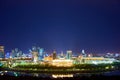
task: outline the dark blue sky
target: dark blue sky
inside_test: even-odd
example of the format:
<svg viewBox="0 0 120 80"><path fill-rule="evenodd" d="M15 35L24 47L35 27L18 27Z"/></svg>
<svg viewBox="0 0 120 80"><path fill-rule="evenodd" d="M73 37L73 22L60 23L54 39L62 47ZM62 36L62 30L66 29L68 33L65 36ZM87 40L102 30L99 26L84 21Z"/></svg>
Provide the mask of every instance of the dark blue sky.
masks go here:
<svg viewBox="0 0 120 80"><path fill-rule="evenodd" d="M42 0L44 1L38 0L8 0L0 0L0 44L5 46L6 50L10 50L17 47L25 51L26 50L34 45L36 45L44 48L48 51L55 49L58 51L64 50L71 49L74 51L79 51L83 49L87 50L87 52L95 52L99 53L104 52L120 52L120 4L119 0L67 0Z"/></svg>

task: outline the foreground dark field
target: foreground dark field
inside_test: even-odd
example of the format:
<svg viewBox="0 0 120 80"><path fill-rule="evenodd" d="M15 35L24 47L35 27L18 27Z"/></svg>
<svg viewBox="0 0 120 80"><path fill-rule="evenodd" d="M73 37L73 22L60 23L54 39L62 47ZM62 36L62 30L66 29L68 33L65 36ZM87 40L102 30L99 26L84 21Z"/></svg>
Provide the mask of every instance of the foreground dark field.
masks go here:
<svg viewBox="0 0 120 80"><path fill-rule="evenodd" d="M77 80L120 80L120 76L105 76L101 75L97 76L98 75L93 75L89 77L85 76L80 77L68 78L45 78L41 77L43 78L39 77L35 77L25 76L21 76L17 77L9 76L5 75L7 76L0 76L0 80L74 80L72 79Z"/></svg>

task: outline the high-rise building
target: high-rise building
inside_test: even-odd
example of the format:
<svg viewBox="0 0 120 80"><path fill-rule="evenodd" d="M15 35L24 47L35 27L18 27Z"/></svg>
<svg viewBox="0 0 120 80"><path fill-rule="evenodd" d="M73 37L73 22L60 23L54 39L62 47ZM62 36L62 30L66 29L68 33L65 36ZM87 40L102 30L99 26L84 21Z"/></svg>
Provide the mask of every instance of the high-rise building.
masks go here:
<svg viewBox="0 0 120 80"><path fill-rule="evenodd" d="M22 51L17 48L16 48L12 50L10 54L11 57L13 58L18 57L22 57L23 54Z"/></svg>
<svg viewBox="0 0 120 80"><path fill-rule="evenodd" d="M86 56L85 50L82 50L82 53L81 53L83 57L87 57Z"/></svg>
<svg viewBox="0 0 120 80"><path fill-rule="evenodd" d="M36 51L32 51L33 62L34 60L35 64L38 60L38 52Z"/></svg>
<svg viewBox="0 0 120 80"><path fill-rule="evenodd" d="M53 54L53 60L57 58L57 54L55 50L54 49L52 56Z"/></svg>
<svg viewBox="0 0 120 80"><path fill-rule="evenodd" d="M4 46L0 46L0 58L5 58L4 50Z"/></svg>
<svg viewBox="0 0 120 80"><path fill-rule="evenodd" d="M10 53L8 51L5 55L5 58L10 58Z"/></svg>
<svg viewBox="0 0 120 80"><path fill-rule="evenodd" d="M60 58L64 58L65 57L63 51L61 51Z"/></svg>
<svg viewBox="0 0 120 80"><path fill-rule="evenodd" d="M66 56L67 59L71 59L72 57L72 51L70 50L68 50Z"/></svg>
<svg viewBox="0 0 120 80"><path fill-rule="evenodd" d="M33 46L32 49L28 50L30 51L31 54L32 52L33 61L35 62L39 60L42 61L40 60L44 60L44 49L39 47Z"/></svg>
<svg viewBox="0 0 120 80"><path fill-rule="evenodd" d="M15 51L13 49L10 54L10 57L13 58L16 56L15 53Z"/></svg>
<svg viewBox="0 0 120 80"><path fill-rule="evenodd" d="M22 51L19 51L19 57L22 57L23 53Z"/></svg>
<svg viewBox="0 0 120 80"><path fill-rule="evenodd" d="M44 49L42 48L38 48L38 54L39 60L43 60L44 58Z"/></svg>

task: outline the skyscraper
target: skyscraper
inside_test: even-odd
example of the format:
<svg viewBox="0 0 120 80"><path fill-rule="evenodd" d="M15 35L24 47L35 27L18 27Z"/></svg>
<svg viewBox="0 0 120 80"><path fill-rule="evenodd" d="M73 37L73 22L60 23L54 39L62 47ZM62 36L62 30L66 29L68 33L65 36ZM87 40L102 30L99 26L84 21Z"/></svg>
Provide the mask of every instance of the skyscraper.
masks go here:
<svg viewBox="0 0 120 80"><path fill-rule="evenodd" d="M64 54L63 51L61 51L60 58L64 58Z"/></svg>
<svg viewBox="0 0 120 80"><path fill-rule="evenodd" d="M16 55L14 50L12 50L10 54L10 57L14 58Z"/></svg>
<svg viewBox="0 0 120 80"><path fill-rule="evenodd" d="M43 48L39 48L38 46L38 54L39 60L43 60L44 58L44 49Z"/></svg>
<svg viewBox="0 0 120 80"><path fill-rule="evenodd" d="M71 59L72 57L72 51L70 50L68 50L66 56L67 59Z"/></svg>
<svg viewBox="0 0 120 80"><path fill-rule="evenodd" d="M22 57L23 54L22 51L17 48L16 48L12 50L10 54L11 57L13 58L18 57Z"/></svg>
<svg viewBox="0 0 120 80"><path fill-rule="evenodd" d="M35 64L38 60L38 51L35 45L34 47L33 45L32 50L29 51L32 53L33 62L34 60Z"/></svg>
<svg viewBox="0 0 120 80"><path fill-rule="evenodd" d="M4 58L5 57L4 50L4 46L0 46L0 58Z"/></svg>
<svg viewBox="0 0 120 80"><path fill-rule="evenodd" d="M54 49L52 56L53 54L53 60L57 58L57 55L55 50Z"/></svg>
<svg viewBox="0 0 120 80"><path fill-rule="evenodd" d="M35 62L39 60L40 60L40 61L44 59L44 49L39 47L33 46L32 49L28 50L30 51L31 54L32 52L33 61Z"/></svg>
<svg viewBox="0 0 120 80"><path fill-rule="evenodd" d="M87 57L86 56L85 50L82 50L82 53L81 53L83 57Z"/></svg>
<svg viewBox="0 0 120 80"><path fill-rule="evenodd" d="M36 51L32 51L33 61L36 63L38 60L38 52Z"/></svg>

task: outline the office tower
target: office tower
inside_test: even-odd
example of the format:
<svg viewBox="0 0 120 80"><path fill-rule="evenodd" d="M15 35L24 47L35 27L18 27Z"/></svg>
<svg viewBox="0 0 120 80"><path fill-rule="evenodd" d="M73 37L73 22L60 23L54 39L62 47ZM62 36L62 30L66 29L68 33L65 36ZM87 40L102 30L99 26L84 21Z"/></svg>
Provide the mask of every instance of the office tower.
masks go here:
<svg viewBox="0 0 120 80"><path fill-rule="evenodd" d="M10 58L10 53L8 51L5 55L5 58Z"/></svg>
<svg viewBox="0 0 120 80"><path fill-rule="evenodd" d="M82 50L82 53L81 53L83 57L87 57L86 56L85 50Z"/></svg>
<svg viewBox="0 0 120 80"><path fill-rule="evenodd" d="M23 53L22 51L17 52L19 53L19 57L22 57Z"/></svg>
<svg viewBox="0 0 120 80"><path fill-rule="evenodd" d="M52 56L53 56L53 60L57 58L57 55L55 50L54 49Z"/></svg>
<svg viewBox="0 0 120 80"><path fill-rule="evenodd" d="M40 60L40 61L44 59L44 49L39 47L33 46L32 49L29 50L30 53L32 53L33 61L35 61L35 62L39 60Z"/></svg>
<svg viewBox="0 0 120 80"><path fill-rule="evenodd" d="M10 54L10 57L13 58L16 56L15 53L15 51L13 49Z"/></svg>
<svg viewBox="0 0 120 80"><path fill-rule="evenodd" d="M34 60L35 64L38 60L38 52L36 51L32 51L33 62Z"/></svg>
<svg viewBox="0 0 120 80"><path fill-rule="evenodd" d="M12 58L17 57L19 56L18 49L19 48L14 48L16 49L12 50Z"/></svg>
<svg viewBox="0 0 120 80"><path fill-rule="evenodd" d="M71 59L72 57L72 51L70 50L68 50L66 56L67 59Z"/></svg>
<svg viewBox="0 0 120 80"><path fill-rule="evenodd" d="M38 46L38 56L39 60L43 60L44 58L44 49L43 48L39 48Z"/></svg>
<svg viewBox="0 0 120 80"><path fill-rule="evenodd" d="M64 54L63 51L61 51L60 58L64 58Z"/></svg>
<svg viewBox="0 0 120 80"><path fill-rule="evenodd" d="M0 58L5 58L4 50L4 46L0 46Z"/></svg>
<svg viewBox="0 0 120 80"><path fill-rule="evenodd" d="M22 57L23 54L22 51L21 51L17 48L16 48L12 50L10 56L13 58L18 57Z"/></svg>

